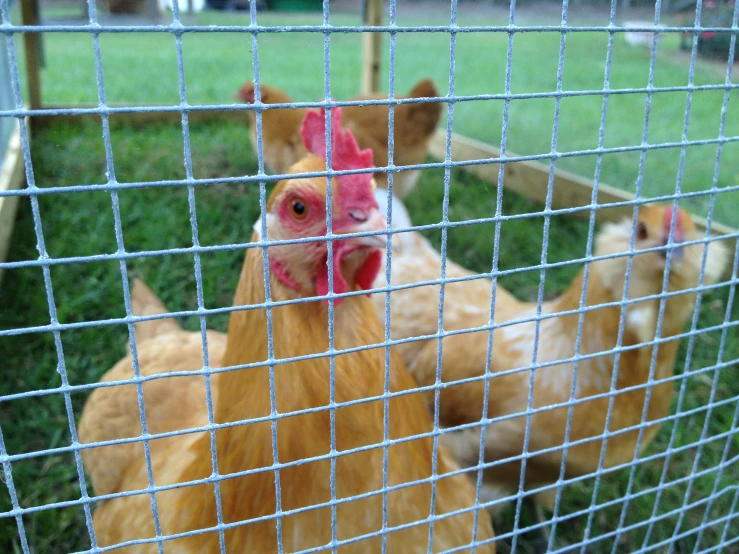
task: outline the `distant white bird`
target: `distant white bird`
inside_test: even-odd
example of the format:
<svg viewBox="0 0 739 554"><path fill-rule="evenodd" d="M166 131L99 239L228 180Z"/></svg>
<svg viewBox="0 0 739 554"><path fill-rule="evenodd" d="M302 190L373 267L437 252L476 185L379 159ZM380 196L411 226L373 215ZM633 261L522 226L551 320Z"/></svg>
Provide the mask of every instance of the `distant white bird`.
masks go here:
<svg viewBox="0 0 739 554"><path fill-rule="evenodd" d="M160 12L163 12L167 9L172 10L173 0L157 0ZM193 11L196 13L202 11L205 6L205 0L192 0L193 7ZM188 13L188 0L178 0L178 6L181 13Z"/></svg>
<svg viewBox="0 0 739 554"><path fill-rule="evenodd" d="M637 31L627 31L625 34L625 40L632 46L644 45L651 46L652 44L655 33L651 32ZM625 28L637 27L652 27L655 23L644 21L627 21L622 24ZM659 32L657 39L659 42Z"/></svg>

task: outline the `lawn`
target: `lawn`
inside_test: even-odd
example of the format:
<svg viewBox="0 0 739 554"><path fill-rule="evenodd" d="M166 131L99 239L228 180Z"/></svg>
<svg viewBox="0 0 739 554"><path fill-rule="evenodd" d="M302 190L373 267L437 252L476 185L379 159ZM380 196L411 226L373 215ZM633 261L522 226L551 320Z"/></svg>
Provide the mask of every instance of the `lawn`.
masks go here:
<svg viewBox="0 0 739 554"><path fill-rule="evenodd" d="M739 454L739 435L711 439L732 429L739 386L735 369L699 372L716 362L720 333L698 334L687 362L688 341L682 345L675 372L688 374L680 419L666 425L644 455L664 453L674 433L674 447L689 447L668 459L665 481L668 485L656 506L656 492L666 460L664 456L636 466L630 501L624 504L630 473L609 474L601 481L590 532L592 552L632 552L678 535L675 552L701 551L717 545L724 531L729 538L739 536L739 518L728 519L739 481L738 463L716 470L724 452L733 461ZM153 35L101 36L109 102L177 103L177 78L172 37ZM51 257L86 256L117 251L109 192L95 191L39 196L47 247ZM119 193L123 236L127 252L191 246L187 189L169 187L124 190ZM33 136L33 160L37 185L43 187L105 182L105 161L100 125L56 125ZM224 103L251 73L249 38L233 34L184 36L189 103ZM99 321L125 315L118 262L86 262L52 267L51 278L60 323ZM156 125L138 129L114 126L111 139L118 182L184 178L182 133L178 127ZM0 419L5 447L10 455L29 454L70 444L63 396L58 393L0 403ZM285 87L297 100L316 99L322 92L322 36L281 34L260 37L260 62L265 82ZM247 242L258 211L258 188L247 184L218 184L195 189L201 245ZM90 36L51 35L46 42L45 101L51 103L97 102ZM12 364L0 376L0 397L25 391L51 389L61 384L53 335L46 333L0 337L0 356ZM242 124L195 125L192 129L192 153L196 178L252 175L257 169ZM25 458L12 464L13 481L23 508L80 499L80 490L73 455L66 453ZM66 330L60 335L70 384L94 382L123 355L127 332L123 325ZM473 34L458 37L456 94L502 92L506 36ZM0 329L47 325L49 315L40 268L6 269L0 296ZM81 506L40 510L23 517L32 552L55 554L90 548ZM142 276L173 310L196 309L193 261L189 255L132 258L127 265L130 276ZM559 35L527 34L515 38L512 89L515 93L554 90ZM404 90L426 74L445 84L448 71L448 35L399 35L397 90ZM512 102L508 148L522 154L550 151L553 100L519 100ZM580 90L602 87L606 36L575 34L568 36L564 89ZM559 151L596 146L601 99L594 97L562 101ZM502 225L500 268L533 266L541 261L542 219L513 220ZM208 309L230 305L243 251L209 253L202 256L205 303ZM450 192L450 219L456 221L492 215L495 204L495 188L454 170ZM640 144L645 95L624 95L611 97L605 145ZM493 225L459 227L449 232L449 257L477 271L490 271ZM454 130L493 143L500 140L501 101L459 103L454 112ZM359 37L351 34L332 36L332 94L339 99L355 94L359 76ZM681 139L685 93L655 94L649 139L651 143ZM587 238L587 224L557 215L551 222L548 261L557 262L583 257ZM440 221L444 170L427 170L406 204L417 225ZM618 40L614 54L611 87L645 87L649 55ZM643 193L648 196L674 191L679 150L658 150L648 153ZM689 139L717 137L721 92L694 94ZM702 189L711 185L716 147L688 148L682 190ZM38 258L29 201L22 199L9 259L16 261ZM602 181L629 189L637 176L638 154L611 154L603 158ZM698 327L711 327L723 321L729 294L725 288L703 299ZM563 495L562 516L589 507L593 496L593 479L569 487ZM687 83L687 66L668 57L659 57L654 86ZM536 297L538 270L504 277L500 283L528 301ZM560 522L555 538L559 548L580 543L589 518L579 517ZM736 186L737 142L725 145L718 186ZM22 552L14 518L0 517L0 552ZM567 266L547 273L546 291L548 298L563 291L578 268ZM723 194L715 202L719 220L736 224L737 193ZM504 214L535 212L542 208L506 192ZM560 159L557 166L592 176L593 159L579 157ZM739 329L729 330L723 360L739 360ZM739 134L735 92L728 108L726 136ZM698 68L697 83L723 83L723 77L711 68ZM495 527L499 535L511 530L514 515L509 509ZM225 330L226 316L208 317L208 327ZM533 537L525 536L517 545L522 552L534 552ZM76 418L87 394L71 395ZM697 477L688 493L688 477L698 454ZM704 200L683 205L705 215ZM1 493L0 513L12 509L7 495ZM696 538L703 520L719 522L704 529L699 545ZM716 408L706 409L715 382ZM259 21L272 24L287 20L265 15ZM710 442L697 447L705 424ZM659 517L649 535L647 522L653 514ZM214 22L224 16L202 15L202 22ZM438 248L440 232L427 233ZM731 320L739 318L736 302L731 308ZM186 319L185 326L196 330L198 321ZM499 552L509 552L510 540L504 540ZM623 509L623 532L615 542ZM482 57L485 47L500 54ZM524 512L522 527L534 521ZM674 512L689 503L684 516ZM300 21L318 21L314 14Z"/></svg>
<svg viewBox="0 0 739 554"><path fill-rule="evenodd" d="M172 35L163 33L101 34L101 48L108 103L135 104L179 104L176 54ZM183 35L187 99L190 104L230 104L237 89L253 76L250 35L197 33ZM259 36L260 75L263 82L284 88L296 101L314 101L323 97L323 35L319 33L266 33ZM43 77L44 102L53 104L98 103L92 40L88 34L49 34L44 40L47 65ZM503 33L460 33L456 41L455 95L504 94L508 35ZM445 95L448 91L450 38L447 33L400 33L396 41L396 94L406 93L421 77L431 76ZM510 90L514 95L556 91L560 34L556 33L520 33L514 37ZM549 154L556 101L550 97L511 100L508 125L507 150L522 155ZM603 89L608 36L604 33L568 33L561 90L573 92ZM557 152L564 153L597 148L603 95L567 97L561 100ZM603 144L605 148L633 147L641 145L647 94L639 93L610 95ZM503 100L477 100L456 103L453 118L453 131L496 145L501 143ZM358 93L362 39L355 33L331 35L331 95L342 100ZM682 139L687 92L653 93L647 144L679 143ZM616 90L648 87L650 51L645 47L631 47L619 33L615 36L609 88ZM682 149L675 147L650 150L644 160L642 194L648 197L674 193ZM687 139L693 141L718 137L724 90L705 90L693 92ZM688 147L680 184L683 191L705 190L713 185L717 144ZM689 65L674 55L679 36L669 33L662 41L654 73L653 86L659 88L687 86ZM604 155L601 181L634 193L639 171L640 151ZM739 187L739 141L725 143L716 187ZM561 157L556 166L593 179L597 156ZM320 24L321 14L259 15L260 25ZM735 226L739 192L728 192L717 206L716 219ZM695 72L695 85L719 85L725 83L725 71L700 62ZM739 137L739 91L733 89L726 113L725 137ZM197 17L200 24L248 24L248 15L206 13ZM400 17L398 24L445 24L447 20L429 15L423 18ZM693 213L706 214L709 200L706 195L685 202ZM460 9L460 24L505 24L508 17L487 21L468 16ZM330 19L334 25L357 25L359 17L339 14ZM389 47L385 41L382 83L387 83ZM541 22L529 13L516 20L521 25ZM587 23L606 25L607 15ZM737 83L739 71L733 71L733 83Z"/></svg>

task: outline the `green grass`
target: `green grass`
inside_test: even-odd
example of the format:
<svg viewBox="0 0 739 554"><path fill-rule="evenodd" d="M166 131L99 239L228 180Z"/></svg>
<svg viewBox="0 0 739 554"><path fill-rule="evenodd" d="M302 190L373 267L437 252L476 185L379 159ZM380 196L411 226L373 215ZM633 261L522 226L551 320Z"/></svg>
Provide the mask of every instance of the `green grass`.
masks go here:
<svg viewBox="0 0 739 554"><path fill-rule="evenodd" d="M102 34L100 40L108 103L133 104L178 104L179 98L174 38L166 33ZM230 103L241 84L253 76L250 34L184 34L183 39L187 95L190 104ZM263 82L284 88L297 101L313 101L323 96L323 35L316 33L271 33L258 36L260 71ZM44 38L47 64L42 77L44 102L56 104L98 103L92 40L87 33L72 34L49 34ZM502 33L460 33L456 41L455 95L504 93L507 35ZM444 94L448 91L450 38L446 33L400 33L396 42L396 93L404 93L423 76L433 77ZM520 33L514 37L511 93L518 94L550 92L556 90L560 35L556 33ZM549 154L556 105L553 98L511 100L508 127L508 151L523 155ZM566 91L603 90L608 35L602 33L571 33L567 35L562 88ZM557 150L563 153L597 148L603 96L567 97L561 100ZM603 143L606 148L631 147L641 145L647 96L643 93L610 95ZM356 33L331 35L331 94L342 100L357 93L360 78L361 36ZM503 112L503 100L457 102L454 109L454 131L496 145L500 144ZM652 96L648 144L676 143L682 140L687 94L683 92L659 92ZM611 89L645 88L648 84L650 49L630 46L619 33L615 37L610 84ZM682 149L672 147L649 151L644 160L642 194L649 197L674 193ZM697 91L692 96L688 141L718 137L723 90ZM717 145L690 146L685 155L681 184L683 192L709 189L714 179ZM662 42L654 73L654 87L687 86L689 69L685 59L674 57L679 36L670 34ZM601 181L633 193L639 172L640 152L611 153L603 158ZM716 183L719 188L739 185L739 141L725 144ZM265 25L321 23L321 14L260 14L259 22ZM561 157L556 166L593 179L597 156ZM724 84L726 71L700 60L695 73L695 85ZM735 206L739 203L739 192L729 192L716 207L716 219L729 225L736 224ZM739 136L739 92L733 90L727 110L724 136ZM196 20L202 24L248 24L248 14L201 13ZM398 24L444 24L446 20L434 14L400 19ZM460 24L502 24L508 20L474 18L461 9ZM706 214L709 196L691 198L685 205L695 213ZM332 24L357 25L357 16L332 15ZM385 41L382 82L387 83L388 50ZM517 19L519 24L540 23L530 15ZM606 24L607 18L587 22Z"/></svg>
<svg viewBox="0 0 739 554"><path fill-rule="evenodd" d="M136 104L178 103L174 38L166 34L102 35L101 40L108 102ZM47 248L51 257L82 256L116 252L110 193L97 191L39 196ZM191 238L186 189L170 187L120 191L119 195L125 248L130 252L189 246ZM252 78L249 36L197 34L183 37L189 103L227 103L243 81ZM106 182L104 152L100 126L54 126L33 137L35 179L40 188ZM59 320L65 324L124 316L121 277L117 261L53 266L51 274ZM136 129L115 126L112 138L117 181L124 182L184 178L181 129L162 125ZM314 100L322 95L323 49L322 35L281 33L259 37L260 66L264 82L283 87L297 100ZM0 423L10 455L70 445L63 396L55 394L0 403ZM51 34L45 38L44 101L50 103L97 103L91 36ZM258 188L254 185L214 185L195 189L201 245L247 242L258 211ZM11 364L0 375L0 395L54 388L61 384L53 335L48 333L0 337L0 356ZM253 174L257 168L242 125L234 124L192 126L193 169L197 178ZM79 499L80 491L72 454L29 458L12 464L13 478L23 508ZM123 355L127 334L125 326L101 326L62 332L61 339L70 383L93 383ZM506 35L460 34L457 39L456 95L504 91ZM5 270L0 295L0 329L48 324L48 307L40 268ZM559 35L531 33L515 36L511 89L515 94L555 90ZM195 281L191 256L139 257L128 261L129 276L142 276L173 310L195 309ZM448 79L449 35L400 34L397 39L397 91L404 91L427 74L444 86ZM39 511L23 518L33 552L53 554L89 548L81 506ZM729 431L736 403L731 402L706 412L715 373L705 372L688 378L683 411L700 410L678 419L675 446L695 445L708 416L708 437ZM554 100L513 100L508 129L508 148L521 155L550 151ZM566 91L602 88L607 37L585 33L568 35L563 87ZM596 147L602 98L582 97L562 100L558 148L561 152ZM503 223L500 259L501 269L539 264L542 244L542 219L526 219ZM230 306L243 252L222 252L202 255L205 302L208 308ZM640 144L645 96L617 95L610 98L605 146ZM455 170L451 180L450 218L456 221L492 215L496 189ZM360 37L351 33L331 37L332 96L343 99L356 93L359 80ZM450 258L478 271L490 271L493 225L457 227L448 233ZM454 131L495 144L500 141L502 101L458 103L454 109ZM681 140L686 93L654 94L649 143ZM588 225L560 216L553 218L547 258L554 263L584 256ZM648 52L629 47L617 36L610 87L643 87L648 81ZM407 205L417 225L440 221L444 171L428 170ZM680 150L664 149L646 154L644 196L674 192ZM716 138L723 92L694 93L689 139ZM717 147L689 148L684 161L683 190L701 190L711 186ZM605 155L601 181L632 191L639 164L639 153ZM29 201L22 198L9 259L25 260L38 258ZM665 489L656 514L668 514L654 525L650 545L670 538L678 518L670 512L684 506L685 482ZM670 56L670 45L658 58L654 86L686 85L688 65ZM708 521L727 515L739 474L737 463L724 469ZM688 371L714 365L721 334L707 333L697 336ZM739 142L725 145L717 186L738 186ZM563 497L562 515L589 507L593 489L592 480L568 488ZM728 293L723 290L704 299L699 327L718 325L723 319ZM632 494L651 489L660 481L663 458L637 466ZM506 277L500 283L525 299L535 299L539 275L534 271ZM656 497L652 492L630 500L624 526L635 525L650 518ZM628 471L602 479L597 505L622 498L628 485ZM591 538L616 530L622 503L595 512ZM560 523L556 536L559 547L581 541L588 518L578 517ZM670 459L667 483L689 476L697 449L692 447ZM736 369L724 369L718 377L714 401L726 401L739 395ZM547 272L546 293L549 298L565 289L578 267L568 266ZM21 552L14 519L0 517L0 552ZM736 226L737 193L717 197L717 219ZM717 466L726 443L722 438L704 446L698 471ZM266 15L259 18L265 24L320 23L320 14ZM592 178L594 157L561 158L556 165ZM647 528L639 527L621 536L617 551L630 553L641 546ZM717 472L696 479L688 501L693 503L710 495ZM537 211L542 208L506 192L503 211L508 214ZM723 83L724 76L711 66L698 65L696 84ZM697 530L707 505L700 504L686 513L681 531ZM739 359L739 331L733 326L726 339L725 360ZM244 15L201 14L200 23L245 23ZM739 134L735 91L728 106L726 136ZM647 455L665 451L674 426L668 423L648 450ZM724 525L706 528L700 548L716 546ZM683 201L683 206L705 216L708 197ZM495 528L500 534L510 531L514 516L509 509ZM695 532L676 543L677 552L693 551ZM613 537L594 543L592 552L611 552ZM729 460L739 455L739 436L733 435L728 446ZM77 419L87 394L77 393L71 399ZM208 317L209 327L225 330L226 316ZM518 545L524 551L535 551L534 538L526 536ZM0 494L0 512L11 508L7 493ZM687 345L683 344L676 368L682 373ZM356 24L357 17L338 16L332 22ZM727 536L739 535L739 522L734 518ZM428 235L438 247L441 233L432 230ZM198 321L188 320L184 325L196 330ZM429 15L422 23L439 23ZM730 318L739 318L736 304Z"/></svg>
<svg viewBox="0 0 739 554"><path fill-rule="evenodd" d="M110 194L102 191L50 195L38 197L47 247L52 257L81 256L116 252ZM188 246L191 242L186 190L178 187L123 190L119 194L125 248L130 252ZM120 273L117 262L95 262L56 266L50 271L60 323L103 320L125 315ZM100 182L105 172L100 127L56 126L37 134L34 141L34 165L39 186ZM112 138L118 180L183 178L181 131L177 127L155 126L142 129L114 127ZM29 453L70 444L63 396L55 394L0 403L0 417L9 454ZM248 241L259 208L257 185L214 185L195 189L201 245L214 245ZM48 333L0 337L0 357L13 362L0 376L0 395L60 386L53 335ZM34 457L13 463L13 479L23 508L79 499L80 492L72 454ZM127 334L125 326L103 326L64 331L61 337L70 384L93 383L123 355ZM254 156L243 147L244 129L239 125L194 125L192 132L194 170L197 177L236 176L256 171ZM0 328L16 328L49 323L41 270L37 268L6 270L0 302ZM127 262L128 274L142 276L173 310L195 309L195 283L191 256L139 257ZM23 518L33 552L56 554L90 547L81 506L39 511ZM542 242L541 218L508 221L502 225L500 264L502 269L538 264ZM206 307L212 308L230 305L244 252L225 252L203 255L202 266ZM490 270L494 225L456 227L449 232L448 250L452 258L477 271ZM455 170L450 191L450 219L457 221L493 213L496 190ZM584 256L587 224L560 216L552 219L548 256L550 261L563 261ZM408 207L418 225L440 221L444 170L426 170L417 191L408 199ZM10 260L37 259L30 203L22 198ZM683 411L706 406L714 376L713 371L689 378ZM699 334L689 369L694 370L715 364L719 333ZM691 445L699 439L706 417L705 409L679 419L676 446ZM562 515L589 507L594 483L590 480L567 489L563 497ZM739 480L737 465L724 469L718 491L727 491L715 501L708 520L726 515L731 502L731 486ZM535 298L540 274L533 270L501 279L502 284L528 300ZM656 487L664 464L662 458L638 466L632 493ZM721 323L726 305L726 290L704 300L700 320L701 328ZM597 500L598 505L623 497L628 481L628 472L604 477ZM631 500L625 522L626 527L649 519L656 495L647 494ZM595 513L591 537L616 530L622 503ZM576 544L581 538L588 518L578 517L558 525L557 545ZM713 409L708 424L709 438L730 428L735 402ZM667 482L689 476L696 451L693 447L670 460ZM15 521L4 517L0 521L0 552L21 552ZM547 273L547 297L563 291L578 267L570 265ZM715 401L732 399L739 391L735 370L726 369L719 375ZM668 487L656 514L664 514L683 506L685 483ZM710 442L703 448L699 471L716 466L726 443L723 439ZM540 207L507 193L504 198L504 214L534 212ZM695 481L689 501L696 502L711 493L716 471ZM619 551L630 552L641 546L646 527L641 527L622 536ZM669 538L678 518L672 515L657 523L650 544ZM682 531L695 530L704 514L705 503L687 512ZM726 360L739 358L739 334L734 326L727 337ZM668 423L646 454L664 452L673 427ZM706 530L702 547L715 545L724 527L717 525ZM498 533L510 532L514 514L510 509L497 524ZM208 317L208 327L225 330L226 316ZM693 549L694 533L678 542L678 553ZM593 552L609 552L614 539L604 539L593 546ZM71 395L77 419L87 394ZM526 552L535 548L535 537L526 536L518 543ZM734 434L729 452L730 459L739 455L739 438ZM7 494L1 494L0 512L11 509ZM686 344L682 347L676 370L682 372ZM439 231L431 231L428 236L439 247ZM184 321L188 329L197 329L197 320ZM524 512L523 526L533 523ZM736 519L729 536L739 531ZM731 319L739 317L736 306Z"/></svg>

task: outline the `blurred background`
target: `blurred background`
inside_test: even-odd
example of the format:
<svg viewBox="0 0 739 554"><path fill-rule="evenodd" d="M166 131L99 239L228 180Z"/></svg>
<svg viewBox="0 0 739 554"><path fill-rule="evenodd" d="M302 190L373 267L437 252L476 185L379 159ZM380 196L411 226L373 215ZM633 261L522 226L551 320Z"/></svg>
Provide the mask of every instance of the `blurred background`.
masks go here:
<svg viewBox="0 0 739 554"><path fill-rule="evenodd" d="M599 166L600 183L649 198L681 192L715 191L681 199L680 205L692 213L734 227L739 223L739 98L736 61L728 62L730 33L665 32L658 35L656 54L652 60L653 33L615 33L608 68L609 32L598 30L566 33L561 89L574 94L561 99L558 109L555 167L592 181ZM674 510L709 495L717 479L727 485L739 482L737 464L717 469L726 446L729 458L739 454L739 435L695 446L705 423L713 435L731 430L735 402L708 407L710 398L727 401L739 395L737 371L708 371L690 378L682 410L690 413L665 425L647 453L663 453L677 424L676 446L695 445L679 456L655 459L636 468L634 491L648 491L631 497L625 523L629 529L614 539L628 482L628 472L607 475L593 498L594 479L567 488L563 498L562 514L596 506L590 536L605 538L590 545L587 552L631 552L671 537L679 516ZM7 453L26 456L11 465L21 507L40 507L23 517L33 552L54 554L90 548L82 507L63 503L81 498L72 452L43 456L37 452L71 444L63 395L39 393L35 398L12 399L15 394L59 387L59 352L51 332L0 336L0 356L13 371L0 372L0 414ZM108 174L100 116L37 117L31 144L33 175L38 188L183 180L186 174L181 124L132 122L121 114L110 116L113 175ZM186 100L191 105L231 104L242 83L254 79L253 58L258 55L261 82L283 89L295 101L321 101L324 89L324 36L321 32L258 33L256 54L248 32L182 34ZM506 138L509 155L536 156L552 152L556 100L541 93L556 92L562 33L552 30L513 34L510 93L527 96L510 100ZM107 105L178 106L180 99L175 38L170 32L100 33L102 67ZM87 190L38 196L48 256L59 259L117 252L110 192ZM186 187L180 186L127 188L118 193L126 252L148 252L192 246ZM92 34L86 32L40 33L40 99L44 107L99 105ZM125 316L118 260L101 259L52 266L50 272L59 323L83 323ZM191 123L188 130L195 179L254 176L258 165L243 116L230 121ZM195 187L201 245L247 243L259 209L257 184L232 182ZM454 95L505 94L509 33L468 30L455 36ZM418 80L430 76L444 97L450 92L450 33L412 32L395 35L395 92L405 95ZM92 383L122 355L128 337L125 325L75 327L61 333L62 353L72 384ZM0 294L0 329L27 328L49 324L48 300L40 266L5 269ZM192 254L132 256L126 261L130 276L141 276L173 311L197 309ZM501 146L505 100L481 99L454 103L452 131L492 146ZM362 33L330 34L330 96L344 100L360 92ZM508 269L541 263L543 217L511 220L501 225L500 267ZM451 171L449 220L460 221L494 215L496 186L456 168ZM201 255L206 308L230 306L244 251L219 250ZM171 0L100 0L97 17L102 25L166 25L172 21ZM455 261L475 271L491 271L494 225L457 226L449 231L448 251ZM184 25L249 26L249 0L178 0ZM264 26L320 25L323 19L321 0L259 0L257 22ZM551 263L583 258L589 238L587 221L560 215L552 217L547 254ZM406 203L416 225L440 222L445 169L427 169ZM450 2L399 0L396 23L400 26L444 26L450 23ZM38 256L30 199L21 196L7 261L36 260ZM501 26L509 24L509 3L460 0L456 9L458 26ZM83 25L90 21L86 1L43 0L34 7L41 25ZM562 22L562 2L517 1L513 23L519 26L559 26ZM721 332L698 334L689 357L684 340L675 372L692 371L715 364ZM569 3L566 24L575 27L608 27L611 3L579 0ZM739 518L733 517L703 531L700 545L695 532L677 541L674 552L696 551L717 544L723 532L739 537ZM697 529L702 521L730 514L733 498L728 495L688 508L681 530ZM666 28L695 25L696 1L663 0L658 22ZM617 4L617 25L652 26L655 20L655 2L633 0ZM361 26L364 5L354 0L329 1L332 26ZM731 26L734 2L705 0L699 23L705 27ZM506 276L499 282L525 300L535 300L541 273L537 270ZM730 293L723 289L701 304L700 328L723 322ZM548 299L564 290L581 265L574 264L547 271L545 288ZM570 518L559 524L557 539L560 548L582 541L588 518ZM22 552L14 517L0 516L0 552ZM13 108L6 42L0 42L1 109ZM504 214L540 213L542 205L505 190ZM689 476L696 455L704 472L689 489L683 479L657 496L655 485ZM389 36L381 37L380 92L388 91ZM734 326L726 330L724 360L739 359L739 330ZM28 102L23 36L14 34L22 90ZM11 118L0 118L0 148L7 149ZM600 156L567 154L598 148L601 132L603 147L617 150ZM208 327L224 330L228 316L208 316ZM73 411L77 417L88 392L72 394ZM9 4L12 23L21 24L19 1ZM510 529L514 513L508 510L496 529ZM9 496L0 493L0 512L11 511ZM645 546L646 520L659 518ZM534 553L537 546L523 538L518 550ZM425 232L438 249L440 229ZM445 104L440 129L446 129L449 112ZM184 326L197 330L199 321L192 317ZM603 89L607 78L609 91L605 113ZM728 313L733 322L739 317L735 304ZM659 146L643 153L642 143ZM684 140L700 142L681 149Z"/></svg>

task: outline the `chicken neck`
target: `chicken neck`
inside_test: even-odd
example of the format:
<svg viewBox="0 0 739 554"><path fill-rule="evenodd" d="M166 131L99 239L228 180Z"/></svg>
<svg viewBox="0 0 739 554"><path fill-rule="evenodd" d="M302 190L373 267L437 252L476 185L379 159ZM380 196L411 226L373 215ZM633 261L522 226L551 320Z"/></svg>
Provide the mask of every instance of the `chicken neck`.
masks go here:
<svg viewBox="0 0 739 554"><path fill-rule="evenodd" d="M586 296L586 306L590 309L584 313L580 346L580 355L590 355L613 350L617 345L622 314L620 305L595 307L600 305L617 303L622 300L622 290L618 287L612 290L604 285L602 272L597 263L592 264L588 277ZM624 328L620 345L627 348L643 343L650 343L655 340L656 326L659 313L659 300L649 300L628 305L623 322ZM628 349L621 354L620 366L625 369L619 373L619 386L628 386L644 382L651 366L652 346L648 345L637 349ZM574 357L580 314L575 313L541 321L544 325L559 336L558 343L567 346L568 351L556 353L554 360ZM597 389L609 388L614 360L613 354L590 358L585 364L581 363L578 379L591 386L597 384ZM672 298L666 303L661 332L661 337L671 337L681 332L685 323L686 303L690 302L689 294ZM560 297L545 306L543 312L550 313L579 311L584 279L584 268ZM664 377L671 373L678 344L678 340L660 343L655 378ZM594 373L602 374L602 379L594 379Z"/></svg>
<svg viewBox="0 0 739 554"><path fill-rule="evenodd" d="M216 409L216 421L221 423L268 416L272 413L271 396L275 398L274 409L281 414L329 405L329 390L330 360L326 356L288 363L278 363L282 359L325 353L329 349L328 308L323 302L315 301L272 307L271 312L273 358L278 361L272 372L268 364L222 373L219 383L219 399ZM232 314L228 331L228 344L222 363L224 367L265 362L268 358L267 311L263 308L236 311ZM382 332L370 299L363 295L344 299L334 310L334 348L338 350L382 342ZM335 356L335 402L382 394L383 378L367 367L384 367L384 362L351 363L347 355ZM250 249L246 257L235 297L234 306L265 303L261 249ZM231 436L228 441L253 441L256 430L269 431L269 426L246 425L226 428L221 433ZM270 282L271 299L275 302L297 299L301 294L286 286L272 275ZM303 427L322 426L328 421L328 410L301 416ZM365 357L384 357L384 350L371 350L352 354L355 359ZM287 427L291 418L281 420L280 425ZM309 456L315 453L302 452L297 457ZM271 442L271 437L259 437ZM307 446L311 441L300 441Z"/></svg>

